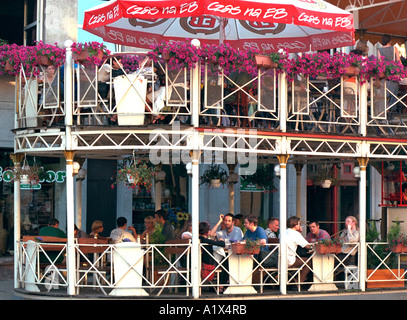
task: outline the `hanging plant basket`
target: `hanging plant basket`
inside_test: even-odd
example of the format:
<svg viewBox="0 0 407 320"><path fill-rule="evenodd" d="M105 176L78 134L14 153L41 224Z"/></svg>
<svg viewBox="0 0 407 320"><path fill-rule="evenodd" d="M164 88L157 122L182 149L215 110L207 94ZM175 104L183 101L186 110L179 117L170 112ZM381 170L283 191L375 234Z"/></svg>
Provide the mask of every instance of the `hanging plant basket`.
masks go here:
<svg viewBox="0 0 407 320"><path fill-rule="evenodd" d="M211 187L215 188L219 188L221 184L221 183L220 179L212 179L211 182Z"/></svg>
<svg viewBox="0 0 407 320"><path fill-rule="evenodd" d="M327 188L328 190L331 186L332 182L331 180L324 180L321 184L322 188Z"/></svg>
<svg viewBox="0 0 407 320"><path fill-rule="evenodd" d="M28 174L24 174L20 176L20 184L30 184L31 182L30 176Z"/></svg>

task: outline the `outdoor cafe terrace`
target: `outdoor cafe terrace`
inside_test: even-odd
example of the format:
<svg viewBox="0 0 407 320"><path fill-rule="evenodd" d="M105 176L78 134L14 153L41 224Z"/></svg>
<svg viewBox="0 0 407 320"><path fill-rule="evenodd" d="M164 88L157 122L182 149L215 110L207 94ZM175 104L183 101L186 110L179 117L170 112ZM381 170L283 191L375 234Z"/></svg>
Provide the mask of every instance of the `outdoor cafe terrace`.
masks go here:
<svg viewBox="0 0 407 320"><path fill-rule="evenodd" d="M74 44L72 48L75 62L72 67L71 86L65 83L65 49L40 43L32 47L4 46L0 48L2 73L16 75L17 90L16 119L15 129L18 149L30 149L23 137L39 128L45 137L71 120L77 131L96 130L100 132L111 130L153 130L178 123L183 126L241 129L254 129L258 131L273 133L283 132L300 134L307 133L339 136L386 137L404 137L406 133L406 120L407 87L404 83L405 67L394 62L379 61L374 57L366 57L338 52L332 55L326 52L291 57L284 52L263 56L250 51L238 51L226 45L195 47L189 44L167 44L157 46L148 53L124 53L111 55L101 44ZM193 107L192 91L193 72L198 69L199 91L195 111ZM388 81L400 82L400 90L395 94L388 89ZM102 75L103 70L114 68L120 56L121 62L119 69ZM89 59L80 60L79 54L86 51L91 47ZM5 71L10 60L13 64L11 71ZM49 59L42 63L42 52ZM71 96L65 94L71 87L73 92Z"/></svg>
<svg viewBox="0 0 407 320"><path fill-rule="evenodd" d="M282 155L293 154L313 156L317 153L327 158L340 156L357 158L361 164L361 199L366 198L366 157L405 159L406 152L390 150L390 143L405 145L405 120L406 94L402 85L396 97L388 90L386 80L403 81L405 70L403 66L355 55L319 53L289 57L285 52L275 53L265 57L249 51L236 51L227 45L197 47L187 44L169 44L157 46L147 53L129 53L111 54L98 44L66 43L66 50L40 43L33 47L6 46L0 49L1 66L6 70L6 61L15 63L10 71L2 71L16 76L15 153L67 157L67 204L73 203L73 154L83 157L109 157L117 159L134 151L157 149L192 150L192 162L199 160L199 150L242 150L248 147L259 154ZM226 249L226 259L219 262L211 273L202 278L197 256L206 246L200 243L198 252L195 242L156 244L148 241L142 244L112 244L91 239L89 243L79 241L71 245L64 240L31 237L16 240L16 269L15 287L25 292L38 293L67 292L71 294L85 294L96 289L103 295L144 296L173 295L198 297L197 288L201 294L211 291L219 295L223 286L224 294L255 294L265 292L286 293L287 289L315 291L361 289L371 283L404 286L405 276L402 253L391 251L387 242L370 243L365 234L366 207L360 206L361 239L345 257L313 251L304 259L301 267L290 269L285 260L288 248L285 244L268 243L265 257L254 254L237 254L233 248ZM260 142L242 146L228 138L226 132L238 138L259 137ZM212 147L211 141L196 139L199 135L224 138L223 143ZM195 192L199 191L197 166L193 166L192 204ZM309 277L304 281L299 280L303 269L309 269ZM90 48L90 56L82 61L79 55ZM286 178L280 177L280 190L286 190ZM42 53L47 55L51 62L39 62ZM385 280L376 278L383 270L388 271ZM281 163L281 175L285 174L286 156ZM291 146L283 145L287 136L293 141ZM308 140L303 143L295 142L295 136ZM313 146L312 142L328 144L328 147ZM268 265L267 256L273 256L273 263ZM67 216L73 216L73 209L69 206ZM352 264L346 262L350 256L354 256ZM362 143L370 140L370 149ZM199 209L193 208L193 214L199 214ZM171 134L179 140L167 138ZM59 260L66 255L66 263Z"/></svg>

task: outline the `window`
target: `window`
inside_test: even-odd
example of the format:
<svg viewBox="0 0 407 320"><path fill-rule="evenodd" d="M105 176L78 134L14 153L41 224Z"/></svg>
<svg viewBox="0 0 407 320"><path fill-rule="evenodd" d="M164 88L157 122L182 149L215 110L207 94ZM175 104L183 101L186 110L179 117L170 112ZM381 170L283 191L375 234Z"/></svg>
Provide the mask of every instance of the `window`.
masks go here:
<svg viewBox="0 0 407 320"><path fill-rule="evenodd" d="M25 0L24 5L24 45L32 45L36 41L42 40L42 20L44 7L43 0Z"/></svg>

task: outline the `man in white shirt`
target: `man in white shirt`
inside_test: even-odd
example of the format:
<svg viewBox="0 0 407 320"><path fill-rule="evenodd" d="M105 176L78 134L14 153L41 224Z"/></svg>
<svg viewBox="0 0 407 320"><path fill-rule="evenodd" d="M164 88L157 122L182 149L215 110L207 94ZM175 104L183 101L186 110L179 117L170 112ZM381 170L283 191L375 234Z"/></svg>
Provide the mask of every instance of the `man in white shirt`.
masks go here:
<svg viewBox="0 0 407 320"><path fill-rule="evenodd" d="M111 231L110 236L111 240L112 239L113 243L130 242L136 242L136 231L133 226L129 226L128 228L132 233L126 231L127 223L127 219L124 217L119 217L117 220L117 228Z"/></svg>
<svg viewBox="0 0 407 320"><path fill-rule="evenodd" d="M287 219L287 225L286 235L287 247L287 257L288 267L294 268L298 268L303 267L300 272L300 282L305 282L308 274L310 270L309 267L311 262L308 262L307 265L303 266L305 262L307 258L299 259L296 255L298 245L303 248L310 249L312 245L306 241L306 239L301 235L300 231L301 229L300 220L297 216L293 216Z"/></svg>

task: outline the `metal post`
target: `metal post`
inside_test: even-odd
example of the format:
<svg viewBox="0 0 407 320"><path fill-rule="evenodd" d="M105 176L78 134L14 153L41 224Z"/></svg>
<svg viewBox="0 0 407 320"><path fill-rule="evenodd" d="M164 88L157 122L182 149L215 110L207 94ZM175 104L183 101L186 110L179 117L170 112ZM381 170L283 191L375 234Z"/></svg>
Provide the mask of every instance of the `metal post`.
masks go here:
<svg viewBox="0 0 407 320"><path fill-rule="evenodd" d="M364 157L362 158L358 158L360 169L359 197L359 222L360 244L360 275L359 279L360 283L359 287L362 291L366 291L366 283L367 261L366 233L366 177L366 170L368 158Z"/></svg>
<svg viewBox="0 0 407 320"><path fill-rule="evenodd" d="M280 128L281 132L286 132L287 112L287 86L286 73L284 72L279 75L279 79L278 94L279 94L278 98L279 102L280 120Z"/></svg>
<svg viewBox="0 0 407 320"><path fill-rule="evenodd" d="M192 188L192 239L191 262L191 271L192 291L194 299L198 299L200 290L200 276L199 271L200 257L199 252L200 248L199 233L199 167L200 151L193 150L192 153L192 184L191 182Z"/></svg>
<svg viewBox="0 0 407 320"><path fill-rule="evenodd" d="M367 135L367 116L368 112L367 101L367 83L365 83L360 86L360 98L359 102L360 108L360 133L363 137Z"/></svg>
<svg viewBox="0 0 407 320"><path fill-rule="evenodd" d="M75 294L75 259L74 226L75 221L74 200L74 182L73 165L74 151L64 151L66 159L66 189L67 211L67 265L67 273L68 285L67 292L70 296Z"/></svg>
<svg viewBox="0 0 407 320"><path fill-rule="evenodd" d="M286 233L287 223L286 225L287 217L287 175L286 168L289 155L284 154L277 156L280 164L280 291L284 296L287 292L288 269L287 258L287 246Z"/></svg>
<svg viewBox="0 0 407 320"><path fill-rule="evenodd" d="M20 254L20 243L19 243L21 236L21 196L20 181L18 176L14 176L14 288L19 288L18 277L18 271L20 259L21 259ZM13 161L14 167L19 167L22 160L23 156L22 154L14 154L10 156Z"/></svg>
<svg viewBox="0 0 407 320"><path fill-rule="evenodd" d="M64 95L65 117L65 125L69 126L73 124L73 86L72 63L72 54L71 45L73 44L72 40L68 40L65 42L66 52L66 58L64 68Z"/></svg>

